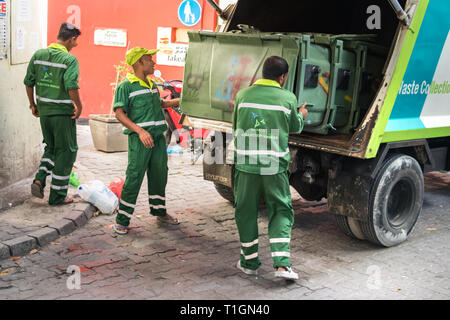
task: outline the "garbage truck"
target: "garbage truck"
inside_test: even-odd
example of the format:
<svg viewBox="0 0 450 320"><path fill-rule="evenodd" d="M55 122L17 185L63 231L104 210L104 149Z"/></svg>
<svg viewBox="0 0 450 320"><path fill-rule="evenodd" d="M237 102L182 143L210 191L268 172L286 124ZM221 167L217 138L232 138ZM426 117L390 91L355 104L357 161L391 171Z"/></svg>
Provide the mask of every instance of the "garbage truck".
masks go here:
<svg viewBox="0 0 450 320"><path fill-rule="evenodd" d="M412 231L421 211L424 197L424 173L436 170L450 170L450 158L450 4L449 0L357 0L335 1L240 0L224 11L213 1L209 1L227 23L216 32L190 31L181 102L184 124L191 127L208 129L214 132L205 143L203 163L204 179L212 181L222 196L233 202L233 144L232 117L236 93L262 77L262 66L267 57L275 55L286 59L291 67L284 88L295 93L300 107L305 101L309 112L302 133L290 135L289 144L291 160L289 168L291 186L306 200L317 201L326 198L329 212L335 214L337 225L347 235L356 239L366 240L383 247L395 246L405 241Z"/></svg>

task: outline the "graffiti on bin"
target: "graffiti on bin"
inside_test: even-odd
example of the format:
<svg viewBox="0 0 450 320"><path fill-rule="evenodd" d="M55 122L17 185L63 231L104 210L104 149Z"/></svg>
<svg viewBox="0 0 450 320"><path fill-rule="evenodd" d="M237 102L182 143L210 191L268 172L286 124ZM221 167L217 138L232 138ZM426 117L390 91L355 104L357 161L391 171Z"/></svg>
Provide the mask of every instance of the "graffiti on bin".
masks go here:
<svg viewBox="0 0 450 320"><path fill-rule="evenodd" d="M252 59L248 57L231 57L231 70L221 82L217 91L216 96L218 100L221 100L229 104L231 110L234 106L235 98L238 92L241 88L241 83L248 83L249 86L252 85L255 80L254 76L252 77L246 76L247 67L252 61Z"/></svg>

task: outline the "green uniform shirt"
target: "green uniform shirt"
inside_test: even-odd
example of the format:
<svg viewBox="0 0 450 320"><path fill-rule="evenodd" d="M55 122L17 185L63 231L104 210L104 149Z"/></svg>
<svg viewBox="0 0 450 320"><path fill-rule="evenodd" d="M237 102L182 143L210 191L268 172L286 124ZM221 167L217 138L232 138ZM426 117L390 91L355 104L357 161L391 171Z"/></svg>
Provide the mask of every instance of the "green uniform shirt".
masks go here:
<svg viewBox="0 0 450 320"><path fill-rule="evenodd" d="M67 90L79 89L78 83L79 79L79 66L76 57L70 54L64 46L59 44L52 44L47 48L36 51L31 60L28 66L26 75L24 80L24 84L29 87L35 87L36 91L37 108L40 116L57 115L74 115L74 105Z"/></svg>
<svg viewBox="0 0 450 320"><path fill-rule="evenodd" d="M130 73L127 77L116 89L113 109L122 108L132 122L145 129L154 136L167 130L167 127L161 104L161 100L157 86L149 79L150 87L143 81L135 76L134 74ZM124 128L124 134L131 134L133 131Z"/></svg>
<svg viewBox="0 0 450 320"><path fill-rule="evenodd" d="M235 150L235 168L240 171L262 175L272 175L287 171L289 166L290 158L288 143L289 133L299 133L303 128L304 123L302 114L299 114L296 96L291 92L283 88L275 81L263 79L256 82L253 86L239 91L236 97L233 119L233 123Z"/></svg>

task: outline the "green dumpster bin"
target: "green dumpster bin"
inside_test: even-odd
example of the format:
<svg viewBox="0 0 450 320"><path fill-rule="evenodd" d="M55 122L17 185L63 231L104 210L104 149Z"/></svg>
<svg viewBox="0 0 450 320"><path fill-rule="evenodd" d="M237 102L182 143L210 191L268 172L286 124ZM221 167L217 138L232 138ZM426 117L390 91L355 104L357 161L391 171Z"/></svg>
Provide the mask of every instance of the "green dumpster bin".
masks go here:
<svg viewBox="0 0 450 320"><path fill-rule="evenodd" d="M217 33L201 31L189 31L190 45L186 59L183 93L181 99L181 110L187 115L214 120L231 122L235 98L238 91L252 85L257 80L262 78L262 69L264 61L270 56L277 55L286 59L294 72L290 72L284 88L294 92L295 73L300 47L300 39L297 35L293 36L289 35L265 33L253 33L249 34L235 33Z"/></svg>

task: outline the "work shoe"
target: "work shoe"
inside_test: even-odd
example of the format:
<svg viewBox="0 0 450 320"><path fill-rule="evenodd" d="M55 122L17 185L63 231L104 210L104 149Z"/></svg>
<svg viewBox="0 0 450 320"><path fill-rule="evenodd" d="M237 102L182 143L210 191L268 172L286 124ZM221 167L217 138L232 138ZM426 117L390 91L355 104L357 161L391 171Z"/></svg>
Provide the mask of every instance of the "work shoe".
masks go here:
<svg viewBox="0 0 450 320"><path fill-rule="evenodd" d="M297 273L292 270L292 268L288 267L283 267L287 269L288 270L275 271L275 277L283 278L289 280L296 280L299 278Z"/></svg>
<svg viewBox="0 0 450 320"><path fill-rule="evenodd" d="M44 198L44 188L39 184L34 181L32 185L31 186L31 194L35 197L42 199Z"/></svg>
<svg viewBox="0 0 450 320"><path fill-rule="evenodd" d="M243 272L248 275L257 275L257 270L253 270L242 267L240 263L240 260L239 260L236 265L237 268Z"/></svg>
<svg viewBox="0 0 450 320"><path fill-rule="evenodd" d="M178 225L180 224L177 218L171 216L167 214L165 214L167 215L162 217L160 216L157 217L157 221L164 224L173 225Z"/></svg>

